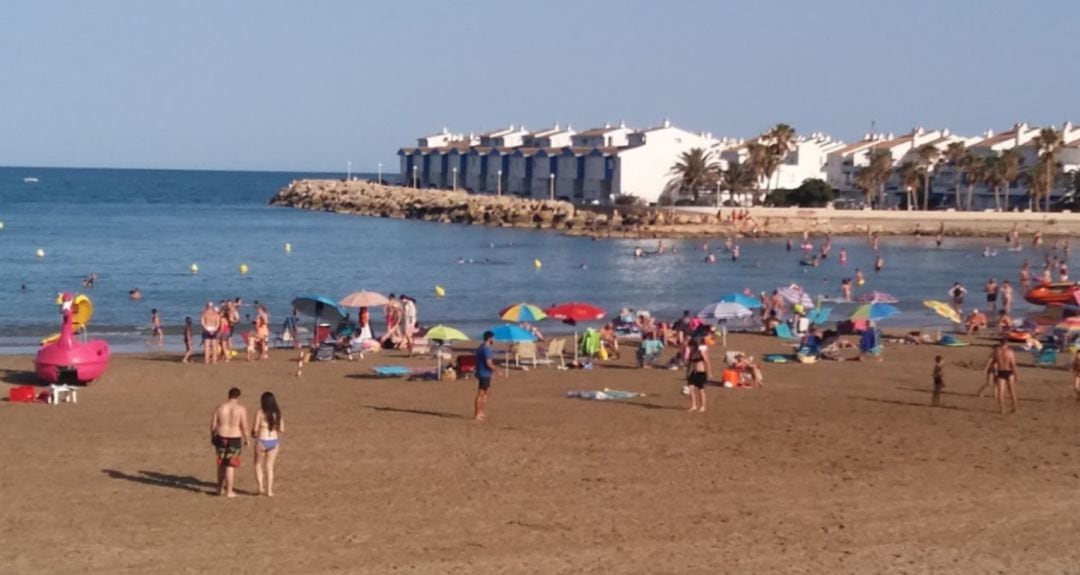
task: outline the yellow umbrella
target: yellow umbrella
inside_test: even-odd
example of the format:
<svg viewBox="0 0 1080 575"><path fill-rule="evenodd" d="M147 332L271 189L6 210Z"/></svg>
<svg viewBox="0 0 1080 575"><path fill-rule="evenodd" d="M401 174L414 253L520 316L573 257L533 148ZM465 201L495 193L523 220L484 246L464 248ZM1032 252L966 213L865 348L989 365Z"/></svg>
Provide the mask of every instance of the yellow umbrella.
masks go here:
<svg viewBox="0 0 1080 575"><path fill-rule="evenodd" d="M440 324L431 328L426 332L425 337L430 340L438 340L443 342L458 341L467 341L470 339L464 333L454 328ZM436 351L437 361L437 379L441 380L442 376L441 363L441 352Z"/></svg>
<svg viewBox="0 0 1080 575"><path fill-rule="evenodd" d="M926 307L936 312L938 315L955 323L962 323L962 319L956 310L951 306L945 302L937 300L925 300L923 303Z"/></svg>

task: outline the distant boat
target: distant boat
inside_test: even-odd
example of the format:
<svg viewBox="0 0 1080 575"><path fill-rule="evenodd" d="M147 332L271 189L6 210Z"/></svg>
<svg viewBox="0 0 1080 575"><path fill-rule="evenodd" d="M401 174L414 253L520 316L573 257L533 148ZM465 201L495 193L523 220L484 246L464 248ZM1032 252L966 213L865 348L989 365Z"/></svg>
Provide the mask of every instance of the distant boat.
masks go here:
<svg viewBox="0 0 1080 575"><path fill-rule="evenodd" d="M39 179L35 177L24 177L22 182L30 184L37 183L38 183Z"/></svg>

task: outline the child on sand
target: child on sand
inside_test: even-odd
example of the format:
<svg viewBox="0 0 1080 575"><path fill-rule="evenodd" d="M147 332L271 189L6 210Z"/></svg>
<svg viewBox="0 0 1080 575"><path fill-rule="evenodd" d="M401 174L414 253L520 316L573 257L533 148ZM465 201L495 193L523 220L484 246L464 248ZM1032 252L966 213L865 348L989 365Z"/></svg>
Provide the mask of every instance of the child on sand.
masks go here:
<svg viewBox="0 0 1080 575"><path fill-rule="evenodd" d="M185 353L182 359L182 363L188 363L189 359L193 352L193 321L191 316L185 317L185 322L183 332L183 337L185 348Z"/></svg>
<svg viewBox="0 0 1080 575"><path fill-rule="evenodd" d="M944 379L944 371L943 358L940 354L935 357L935 362L933 370L933 385L932 406L937 407L941 405L940 400L941 393L945 386Z"/></svg>

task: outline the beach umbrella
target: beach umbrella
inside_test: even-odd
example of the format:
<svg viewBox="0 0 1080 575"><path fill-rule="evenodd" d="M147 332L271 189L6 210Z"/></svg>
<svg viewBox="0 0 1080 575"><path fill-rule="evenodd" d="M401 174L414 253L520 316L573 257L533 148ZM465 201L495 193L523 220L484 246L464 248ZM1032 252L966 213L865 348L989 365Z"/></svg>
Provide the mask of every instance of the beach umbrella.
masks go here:
<svg viewBox="0 0 1080 575"><path fill-rule="evenodd" d="M749 309L757 309L762 307L761 302L756 298L742 293L732 292L721 296L718 302L731 303L735 303L743 306Z"/></svg>
<svg viewBox="0 0 1080 575"><path fill-rule="evenodd" d="M1074 316L1061 321L1054 326L1054 333L1060 333L1071 334L1080 332L1080 317Z"/></svg>
<svg viewBox="0 0 1080 575"><path fill-rule="evenodd" d="M580 302L567 302L569 303L557 304L546 310L548 317L561 320L570 325L576 325L577 322L588 321L598 321L603 319L606 314L605 310L597 306L591 304ZM577 347L578 333L575 328L574 335L574 360L577 361L578 357L578 345Z"/></svg>
<svg viewBox="0 0 1080 575"><path fill-rule="evenodd" d="M326 296L318 295L308 295L294 298L291 303L294 309L302 314L314 317L315 321L315 328L312 333L318 334L318 325L321 319L330 321L336 323L341 321L345 318L346 314L335 302Z"/></svg>
<svg viewBox="0 0 1080 575"><path fill-rule="evenodd" d="M882 303L871 303L861 305L855 310L851 316L852 321L860 319L872 321L877 321L888 318L899 313L898 309L890 304Z"/></svg>
<svg viewBox="0 0 1080 575"><path fill-rule="evenodd" d="M898 299L887 293L876 290L859 296L856 300L861 303L884 303L889 304L898 303Z"/></svg>
<svg viewBox="0 0 1080 575"><path fill-rule="evenodd" d="M712 319L721 320L740 319L749 317L754 313L749 309L741 304L730 302L718 302L705 306L696 316L703 319Z"/></svg>
<svg viewBox="0 0 1080 575"><path fill-rule="evenodd" d="M961 323L962 319L957 311L951 306L948 303L937 300L923 300L923 305L932 310L940 316L954 323Z"/></svg>
<svg viewBox="0 0 1080 575"><path fill-rule="evenodd" d="M539 307L532 304L524 303L512 305L502 309L499 313L500 318L507 321L522 322L530 322L544 320L548 316Z"/></svg>
<svg viewBox="0 0 1080 575"><path fill-rule="evenodd" d="M452 341L468 341L469 338L462 332L454 328L439 324L431 328L425 333L425 337L430 340L436 340L444 343ZM437 378L441 381L441 353L437 353Z"/></svg>
<svg viewBox="0 0 1080 575"><path fill-rule="evenodd" d="M794 305L801 305L805 308L810 308L814 307L814 303L810 296L800 287L794 283L789 286L784 286L777 289L778 293L785 300Z"/></svg>
<svg viewBox="0 0 1080 575"><path fill-rule="evenodd" d="M362 290L350 294L337 303L341 306L352 308L373 307L382 306L388 304L388 299L380 293Z"/></svg>
<svg viewBox="0 0 1080 575"><path fill-rule="evenodd" d="M494 340L498 342L514 343L523 342L531 342L535 341L535 336L530 332L518 326L510 324L505 324L494 327L490 330L494 335ZM507 349L505 356L506 373L509 374L509 349Z"/></svg>

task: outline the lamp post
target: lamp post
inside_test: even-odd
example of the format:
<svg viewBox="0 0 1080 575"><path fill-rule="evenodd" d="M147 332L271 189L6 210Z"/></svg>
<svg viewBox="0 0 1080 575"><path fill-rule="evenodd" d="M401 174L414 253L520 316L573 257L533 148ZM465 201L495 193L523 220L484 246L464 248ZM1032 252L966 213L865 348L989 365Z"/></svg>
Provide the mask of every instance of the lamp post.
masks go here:
<svg viewBox="0 0 1080 575"><path fill-rule="evenodd" d="M453 166L452 171L452 187L453 191L456 191L457 183L457 176L458 168Z"/></svg>
<svg viewBox="0 0 1080 575"><path fill-rule="evenodd" d="M378 165L378 183L382 185L382 165L380 162Z"/></svg>
<svg viewBox="0 0 1080 575"><path fill-rule="evenodd" d="M554 196L555 186L555 173L549 173L549 196L552 201L556 198Z"/></svg>
<svg viewBox="0 0 1080 575"><path fill-rule="evenodd" d="M501 196L502 171L501 169L497 171L497 196Z"/></svg>
<svg viewBox="0 0 1080 575"><path fill-rule="evenodd" d="M351 161L347 161L347 176L346 181L350 181L351 179Z"/></svg>
<svg viewBox="0 0 1080 575"><path fill-rule="evenodd" d="M717 196L717 208L721 208L721 184L718 180L717 184L717 188L716 192Z"/></svg>
<svg viewBox="0 0 1080 575"><path fill-rule="evenodd" d="M418 188L418 181L417 168L418 168L415 164L412 169L413 173L413 185L414 189Z"/></svg>

